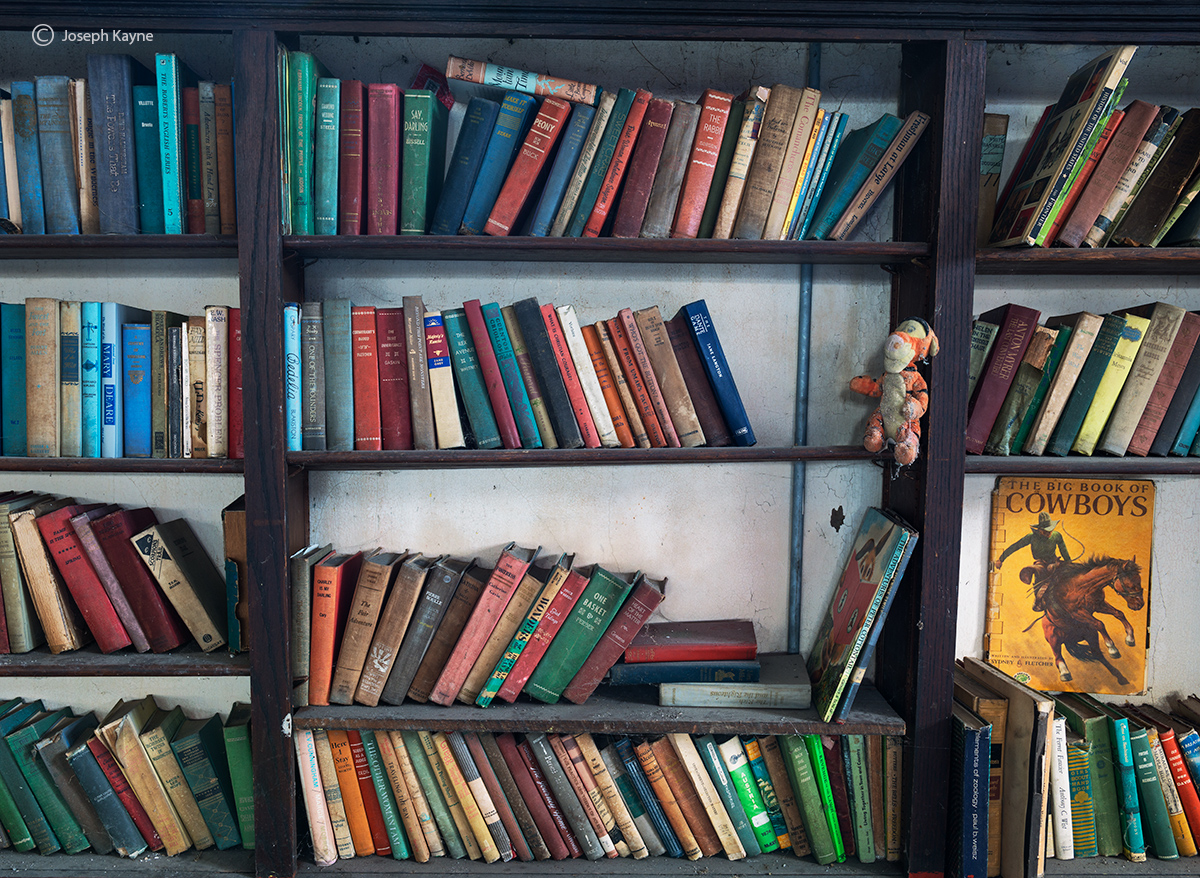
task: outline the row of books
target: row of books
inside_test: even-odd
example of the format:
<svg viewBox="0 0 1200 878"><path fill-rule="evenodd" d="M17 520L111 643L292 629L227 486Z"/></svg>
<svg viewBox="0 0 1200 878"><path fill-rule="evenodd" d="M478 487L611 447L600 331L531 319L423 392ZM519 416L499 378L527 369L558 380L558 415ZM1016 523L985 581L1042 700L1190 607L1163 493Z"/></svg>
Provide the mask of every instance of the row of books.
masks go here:
<svg viewBox="0 0 1200 878"><path fill-rule="evenodd" d="M53 74L11 83L11 92L0 91L0 203L0 228L9 233L41 234L236 233L232 86L199 80L173 53L158 53L153 72L127 54L88 54L86 80Z"/></svg>
<svg viewBox="0 0 1200 878"><path fill-rule="evenodd" d="M405 296L402 309L352 305L346 298L284 305L286 419L289 450L379 450L453 448L523 448L749 446L756 440L704 299L687 305L666 322L655 305L635 312L625 307L612 319L581 326L573 305L553 306L529 297L506 307L471 299L458 308L427 311L421 296Z"/></svg>
<svg viewBox="0 0 1200 878"><path fill-rule="evenodd" d="M41 701L15 698L0 705L0 767L0 846L22 851L77 853L86 850L132 858L151 850L173 856L189 849L255 847L249 704L235 701L224 724L219 714L189 718L180 707L160 708L152 695L139 700L118 702L102 720L91 712L76 716L70 706L51 710Z"/></svg>
<svg viewBox="0 0 1200 878"><path fill-rule="evenodd" d="M114 504L86 503L34 492L9 491L0 493L0 582L3 592L3 612L0 616L0 653L26 653L47 642L52 654L79 649L93 640L101 652L109 653L131 646L138 651L167 652L193 639L205 653L227 644L227 578L219 573L185 519L160 523L151 508L123 509ZM227 556L244 559L244 526L240 529L242 550L235 548L230 519L240 514L244 522L244 505L238 500L225 511L227 530ZM232 606L238 602L237 574L231 581ZM241 636L229 640L236 652Z"/></svg>
<svg viewBox="0 0 1200 878"><path fill-rule="evenodd" d="M467 234L645 238L843 239L852 232L914 147L930 117L917 111L904 120L888 113L867 126L847 132L848 115L819 107L820 91L781 84L751 88L740 96L708 88L696 102L657 99L646 89L603 90L595 86L451 56L444 77L423 65L413 88L332 78L310 53L293 51L279 57L288 84L281 117L285 172L285 234ZM471 98L458 113L445 77L515 90Z"/></svg>
<svg viewBox="0 0 1200 878"><path fill-rule="evenodd" d="M1200 697L1177 697L1172 713L1147 704L1109 704L1083 693L1043 694L990 665L968 657L955 670L954 741L950 841L954 848L949 865L955 874L983 876L1025 870L1025 874L1041 874L1045 858L1123 856L1134 862L1146 861L1148 852L1161 860L1196 855L1200 821L1200 737L1194 727L1200 723Z"/></svg>
<svg viewBox="0 0 1200 878"><path fill-rule="evenodd" d="M5 456L110 458L243 458L241 338L240 308L214 305L191 317L164 310L149 311L116 303L29 298L23 303L0 303L0 445Z"/></svg>
<svg viewBox="0 0 1200 878"><path fill-rule="evenodd" d="M1200 107L1187 111L1137 100L1118 110L1126 85L1125 72L1137 46L1120 46L1090 61L1070 77L1059 100L1044 110L996 204L990 243L996 246L1028 245L1086 247L1123 246L1192 246L1200 241L1200 204L1194 200L1200 189Z"/></svg>
<svg viewBox="0 0 1200 878"><path fill-rule="evenodd" d="M1199 454L1197 435L1200 419L1200 315L1160 301L1103 315L1084 312L1049 318L1039 326L1040 311L1012 303L985 312L975 321L972 334L970 374L971 399L966 436L967 452L979 454L1046 454L1179 455Z"/></svg>
<svg viewBox="0 0 1200 878"><path fill-rule="evenodd" d="M692 860L723 854L732 861L784 849L826 865L855 855L863 863L899 859L900 739L875 735L730 737L719 744L715 736L675 733L644 741L581 734L440 732L330 729L297 731L295 741L314 857L319 865L370 854L424 862L439 856L496 861L667 856Z"/></svg>

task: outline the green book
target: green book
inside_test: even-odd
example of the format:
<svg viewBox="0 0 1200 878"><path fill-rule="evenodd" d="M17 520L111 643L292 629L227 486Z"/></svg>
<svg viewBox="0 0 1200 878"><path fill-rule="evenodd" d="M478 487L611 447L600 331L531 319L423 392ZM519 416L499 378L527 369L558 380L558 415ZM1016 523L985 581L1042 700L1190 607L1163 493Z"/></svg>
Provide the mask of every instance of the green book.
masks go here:
<svg viewBox="0 0 1200 878"><path fill-rule="evenodd" d="M315 231L315 208L314 185L316 105L317 78L330 76L328 72L310 52L290 51L288 62L288 112L289 122L287 147L290 156L291 170L290 176L292 232L297 235L312 235Z"/></svg>
<svg viewBox="0 0 1200 878"><path fill-rule="evenodd" d="M816 780L819 796L838 862L844 862L846 857L830 780L824 756L824 748L819 734L805 734L803 738L809 753L813 775Z"/></svg>
<svg viewBox="0 0 1200 878"><path fill-rule="evenodd" d="M1074 850L1077 857L1093 857L1098 855L1095 807L1091 781L1095 750L1090 742L1069 730L1067 745L1068 768Z"/></svg>
<svg viewBox="0 0 1200 878"><path fill-rule="evenodd" d="M779 843L762 798L750 767L740 738L734 736L719 745L719 749L723 763L728 771L732 782L762 853L768 853L779 849Z"/></svg>
<svg viewBox="0 0 1200 878"><path fill-rule="evenodd" d="M1106 314L1065 406L1043 453L1065 456L1073 444L1125 327L1125 318L1115 314Z"/></svg>
<svg viewBox="0 0 1200 878"><path fill-rule="evenodd" d="M594 206L636 94L633 89L620 88L616 100L596 152L570 222L564 234L565 237L580 237Z"/></svg>
<svg viewBox="0 0 1200 878"><path fill-rule="evenodd" d="M14 849L22 852L31 850L38 845L31 805L36 808L36 802L7 748L0 746L0 819ZM5 704L7 710L0 717L0 735L4 735L19 727L42 709L41 701L22 705L19 698Z"/></svg>
<svg viewBox="0 0 1200 878"><path fill-rule="evenodd" d="M231 786L243 848L250 849L255 848L254 805L252 751L249 732L250 704L246 702L234 702L223 728L223 736Z"/></svg>
<svg viewBox="0 0 1200 878"><path fill-rule="evenodd" d="M1044 367L1038 384L1033 393L1021 422L1008 447L1007 454L1019 454L1037 417L1072 333L1073 327L1066 325L1058 326L1058 334Z"/></svg>
<svg viewBox="0 0 1200 878"><path fill-rule="evenodd" d="M730 110L714 169L712 183L708 193L698 232L698 238L711 238L716 222L729 175L730 168L745 114L746 104L745 100L734 100L731 104Z"/></svg>
<svg viewBox="0 0 1200 878"><path fill-rule="evenodd" d="M782 735L777 738L796 799L800 809L812 851L818 863L824 865L835 862L838 858L821 798L808 749L802 735Z"/></svg>
<svg viewBox="0 0 1200 878"><path fill-rule="evenodd" d="M1122 830L1113 753L1114 749L1107 716L1074 694L1066 693L1056 697L1055 712L1066 717L1069 729L1091 745L1092 757L1089 761L1088 767L1096 830L1096 845L1100 856L1113 857L1120 856L1122 849Z"/></svg>
<svg viewBox="0 0 1200 878"><path fill-rule="evenodd" d="M1058 331L1044 326L1037 326L995 420L984 448L984 454L1006 456L1019 429L1032 405L1033 396L1042 382L1048 360L1057 342Z"/></svg>
<svg viewBox="0 0 1200 878"><path fill-rule="evenodd" d="M321 77L317 82L315 94L316 107L314 143L314 166L313 195L314 233L318 235L337 235L338 211L341 80L333 77Z"/></svg>
<svg viewBox="0 0 1200 878"><path fill-rule="evenodd" d="M875 861L876 855L872 825L867 762L864 736L860 734L842 735L842 749L849 795L852 823L854 832L856 853L860 862L871 863Z"/></svg>
<svg viewBox="0 0 1200 878"><path fill-rule="evenodd" d="M32 602L31 594L25 581L22 566L18 559L11 530L9 515L35 505L47 496L42 494L24 494L11 498L8 502L0 503L0 580L11 653L26 653L45 642L45 636Z"/></svg>
<svg viewBox="0 0 1200 878"><path fill-rule="evenodd" d="M76 853L87 849L89 845L86 836L70 811L45 767L36 757L35 744L50 732L63 720L72 718L73 714L68 707L36 717L28 723L5 737L8 748L35 798L58 843L60 849L67 853Z"/></svg>
<svg viewBox="0 0 1200 878"><path fill-rule="evenodd" d="M444 324L457 386L475 437L475 445L480 448L501 448L503 443L501 439L464 309L456 308L442 311Z"/></svg>
<svg viewBox="0 0 1200 878"><path fill-rule="evenodd" d="M1137 722L1129 721L1129 733L1135 774L1137 779L1139 808L1142 816L1148 849L1160 859L1177 859L1179 855L1156 765L1147 728Z"/></svg>
<svg viewBox="0 0 1200 878"><path fill-rule="evenodd" d="M399 231L403 235L422 235L428 232L441 192L444 174L448 110L433 90L409 89L403 95L403 120L402 179L400 197Z"/></svg>
<svg viewBox="0 0 1200 878"><path fill-rule="evenodd" d="M778 797L771 779L768 767L757 739L752 736L743 736L742 741L748 763L767 812L780 849L790 849L792 845L785 818L779 805Z"/></svg>
<svg viewBox="0 0 1200 878"><path fill-rule="evenodd" d="M401 734L412 764L449 855L456 859L463 859L468 855L429 761L416 731L404 730Z"/></svg>
<svg viewBox="0 0 1200 878"><path fill-rule="evenodd" d="M586 587L523 689L537 700L552 704L558 701L562 692L587 659L641 574L614 574L596 565Z"/></svg>
<svg viewBox="0 0 1200 878"><path fill-rule="evenodd" d="M758 842L758 837L751 825L737 790L723 760L720 749L712 734L699 736L695 742L697 749L732 823L740 841L748 856L757 856L762 852Z"/></svg>
<svg viewBox="0 0 1200 878"><path fill-rule="evenodd" d="M410 858L411 854L401 821L397 803L381 759L374 731L366 728L358 732L378 799L393 858L398 860Z"/></svg>
<svg viewBox="0 0 1200 878"><path fill-rule="evenodd" d="M187 720L178 727L171 743L187 782L193 793L201 813L219 849L224 850L240 845L241 841L224 743L222 724L218 714L205 718Z"/></svg>

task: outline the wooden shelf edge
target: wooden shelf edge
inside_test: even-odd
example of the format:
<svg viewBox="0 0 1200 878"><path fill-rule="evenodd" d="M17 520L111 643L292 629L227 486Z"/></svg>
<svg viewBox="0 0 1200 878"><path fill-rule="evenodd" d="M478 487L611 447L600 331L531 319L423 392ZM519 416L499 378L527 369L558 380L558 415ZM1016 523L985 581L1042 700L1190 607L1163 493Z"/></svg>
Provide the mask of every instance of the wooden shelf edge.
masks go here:
<svg viewBox="0 0 1200 878"><path fill-rule="evenodd" d="M0 457L0 472L137 473L141 474L160 473L172 474L191 473L226 473L239 474L244 472L244 459L162 459L140 458L52 458Z"/></svg>
<svg viewBox="0 0 1200 878"><path fill-rule="evenodd" d="M966 474L1040 474L1116 476L1137 475L1200 475L1200 457L1141 457L1077 456L1056 457L1001 456L997 457L967 455L963 469Z"/></svg>
<svg viewBox="0 0 1200 878"><path fill-rule="evenodd" d="M44 677L175 676L248 676L250 672L248 652L232 656L224 652L205 654L193 647L170 653L135 653L128 649L106 655L101 653L94 644L80 650L54 655L44 646L29 653L0 655L0 676Z"/></svg>
<svg viewBox="0 0 1200 878"><path fill-rule="evenodd" d="M63 854L41 855L36 852L20 853L10 850L0 851L0 869L15 875L36 875L45 878L84 878L88 876L102 876L106 878L126 878L143 874L150 876L170 875L174 878L198 878L208 876L254 875L254 851L238 849L219 851L211 848L202 852L190 850L172 857L159 853L147 853L135 858L124 858L115 854L101 855L89 851L70 855Z"/></svg>
<svg viewBox="0 0 1200 878"><path fill-rule="evenodd" d="M1035 274L1058 275L1114 274L1163 275L1200 273L1200 248L1057 248L983 249L976 252L976 273L986 275L997 274Z"/></svg>
<svg viewBox="0 0 1200 878"><path fill-rule="evenodd" d="M10 259L135 258L236 258L238 254L237 236L147 234L143 235L0 235L0 258Z"/></svg>

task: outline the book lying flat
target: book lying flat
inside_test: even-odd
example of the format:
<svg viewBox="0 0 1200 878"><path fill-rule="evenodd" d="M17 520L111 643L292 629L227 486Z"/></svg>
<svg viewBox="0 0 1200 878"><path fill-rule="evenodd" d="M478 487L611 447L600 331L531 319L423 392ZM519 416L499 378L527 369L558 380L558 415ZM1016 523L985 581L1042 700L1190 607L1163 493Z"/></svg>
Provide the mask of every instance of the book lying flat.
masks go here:
<svg viewBox="0 0 1200 878"><path fill-rule="evenodd" d="M777 654L759 656L761 668L759 682L719 683L662 683L659 687L659 703L663 706L694 707L755 707L789 709L805 709L812 705L812 687L802 658L796 655Z"/></svg>

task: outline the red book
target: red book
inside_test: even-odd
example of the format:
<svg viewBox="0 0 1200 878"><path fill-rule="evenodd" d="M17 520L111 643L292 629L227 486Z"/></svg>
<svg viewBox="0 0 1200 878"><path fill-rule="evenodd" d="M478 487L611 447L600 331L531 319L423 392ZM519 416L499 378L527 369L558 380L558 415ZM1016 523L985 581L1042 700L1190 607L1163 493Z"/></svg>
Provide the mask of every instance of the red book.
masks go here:
<svg viewBox="0 0 1200 878"><path fill-rule="evenodd" d="M202 162L200 156L193 157L190 153L199 146L200 111L199 106L199 92L197 87L183 87L181 91L181 113L185 135L183 139L184 161L180 169L185 173L184 188L186 199L186 232L201 234L205 233L204 201L202 197L194 198L190 196L192 186L189 179L191 175L188 169L194 166L198 173ZM192 140L191 131L196 131L196 140Z"/></svg>
<svg viewBox="0 0 1200 878"><path fill-rule="evenodd" d="M1178 331L1128 447L1126 453L1143 457L1147 456L1178 387L1184 371L1200 336L1200 316L1193 312L1185 312Z"/></svg>
<svg viewBox="0 0 1200 878"><path fill-rule="evenodd" d="M601 234L609 213L615 206L648 105L653 96L651 92L637 88L635 98L627 116L615 149L583 233L585 237L597 237Z"/></svg>
<svg viewBox="0 0 1200 878"><path fill-rule="evenodd" d="M673 101L654 99L649 102L629 165L623 190L617 205L611 236L621 238L635 238L639 235L674 107Z"/></svg>
<svg viewBox="0 0 1200 878"><path fill-rule="evenodd" d="M242 329L239 308L229 307L227 320L228 328L227 348L228 352L228 456L232 459L244 459L243 367L242 362Z"/></svg>
<svg viewBox="0 0 1200 878"><path fill-rule="evenodd" d="M547 807L540 794L519 751L514 735L510 733L504 733L496 736L495 740L514 780L543 840L553 859L560 860L568 858L570 854Z"/></svg>
<svg viewBox="0 0 1200 878"><path fill-rule="evenodd" d="M151 850L160 851L164 846L146 811L133 791L120 768L106 746L98 738L88 738L87 745L117 796L128 812L139 832Z"/></svg>
<svg viewBox="0 0 1200 878"><path fill-rule="evenodd" d="M1156 723L1159 733L1159 739L1168 763L1189 826L1193 828L1193 834L1200 830L1200 799L1184 758L1179 748L1176 732L1172 727Z"/></svg>
<svg viewBox="0 0 1200 878"><path fill-rule="evenodd" d="M522 447L518 430L484 317L481 310L481 303L477 298L463 303L463 307L482 374L502 441L505 448L518 449Z"/></svg>
<svg viewBox="0 0 1200 878"><path fill-rule="evenodd" d="M67 505L38 517L36 521L44 542L83 618L102 652L107 654L131 645L131 641L106 592L85 554L69 519L97 507L86 507L78 505Z"/></svg>
<svg viewBox="0 0 1200 878"><path fill-rule="evenodd" d="M707 88L700 98L701 111L689 158L681 185L671 238L693 238L697 237L709 191L712 185L716 162L730 113L733 95Z"/></svg>
<svg viewBox="0 0 1200 878"><path fill-rule="evenodd" d="M463 731L462 736L475 764L476 769L487 789L502 823L509 837L514 853L519 860L526 862L532 861L534 857L522 832L497 776L489 760L477 732Z"/></svg>
<svg viewBox="0 0 1200 878"><path fill-rule="evenodd" d="M981 454L1001 406L1038 323L1040 311L1010 303L979 315L978 320L1000 326L995 341L976 386L969 411L965 446L968 453Z"/></svg>
<svg viewBox="0 0 1200 878"><path fill-rule="evenodd" d="M510 542L504 549L481 594L430 695L429 701L445 705L452 704L518 585L540 550L519 547Z"/></svg>
<svg viewBox="0 0 1200 878"><path fill-rule="evenodd" d="M364 122L363 83L358 80L342 80L340 90L338 190L338 233L345 235L361 234L361 214L364 173Z"/></svg>
<svg viewBox="0 0 1200 878"><path fill-rule="evenodd" d="M571 571L543 615L498 692L496 696L509 703L514 702L583 592L589 580L591 568Z"/></svg>
<svg viewBox="0 0 1200 878"><path fill-rule="evenodd" d="M583 857L583 851L570 828L540 768L530 745L525 740L518 745L518 751L535 786L539 796L545 805L563 842L572 858Z"/></svg>
<svg viewBox="0 0 1200 878"><path fill-rule="evenodd" d="M483 231L494 236L505 236L510 234L566 122L571 110L569 102L553 97L546 96L513 162L492 209Z"/></svg>
<svg viewBox="0 0 1200 878"><path fill-rule="evenodd" d="M347 737L359 786L364 808L371 833L376 855L383 856L390 856L392 851L381 808L359 731L355 730L346 730Z"/></svg>
<svg viewBox="0 0 1200 878"><path fill-rule="evenodd" d="M624 655L626 663L643 662L731 660L736 661L754 661L757 656L757 645L752 622L748 620L715 620L709 621L661 622L647 624L632 640Z"/></svg>
<svg viewBox="0 0 1200 878"><path fill-rule="evenodd" d="M166 652L190 640L190 633L175 609L165 597L129 539L157 522L154 512L146 507L130 510L119 510L92 522L91 529L146 635L152 651L156 653Z"/></svg>
<svg viewBox="0 0 1200 878"><path fill-rule="evenodd" d="M362 552L352 554L332 554L314 567L310 636L309 703L315 705L327 705L334 661L339 649L363 557Z"/></svg>
<svg viewBox="0 0 1200 878"><path fill-rule="evenodd" d="M409 378L406 333L402 308L378 308L376 312L376 335L379 378L379 397L382 446L384 450L407 450L413 448L413 441L409 392Z"/></svg>
<svg viewBox="0 0 1200 878"><path fill-rule="evenodd" d="M667 441L650 398L628 335L620 319L614 318L604 322L608 331L623 372L648 438L652 447L667 447Z"/></svg>
<svg viewBox="0 0 1200 878"><path fill-rule="evenodd" d="M543 322L578 425L586 448L599 448L601 443L584 394L556 312L552 304L540 305Z"/></svg>
<svg viewBox="0 0 1200 878"><path fill-rule="evenodd" d="M1116 110L1111 115L1104 129L1094 147L1085 160L1085 164L1080 170L1063 200L1062 205L1046 233L1042 246L1049 247L1053 245L1075 205L1078 201L1098 163L1107 149L1124 116L1124 111Z"/></svg>
<svg viewBox="0 0 1200 878"><path fill-rule="evenodd" d="M621 656L665 597L665 579L656 582L643 575L610 623L599 643L595 646L579 670L564 690L562 696L576 704L583 704L595 690L605 675Z"/></svg>
<svg viewBox="0 0 1200 878"><path fill-rule="evenodd" d="M351 335L353 362L352 375L354 410L355 450L382 450L380 380L377 341L376 309L371 306L352 306L351 311Z"/></svg>
<svg viewBox="0 0 1200 878"><path fill-rule="evenodd" d="M668 447L680 447L680 443L647 353L642 338L631 309L625 308L619 311L617 317L624 331L624 336L640 370L642 380Z"/></svg>
<svg viewBox="0 0 1200 878"><path fill-rule="evenodd" d="M368 84L366 88L366 195L364 203L366 218L366 233L374 235L395 235L397 230L401 151L401 109L403 92L395 84Z"/></svg>
<svg viewBox="0 0 1200 878"><path fill-rule="evenodd" d="M121 587L119 580L92 531L92 522L119 510L116 505L107 505L69 518L83 551L104 588L134 647L139 653L150 650L150 642L127 597Z"/></svg>

